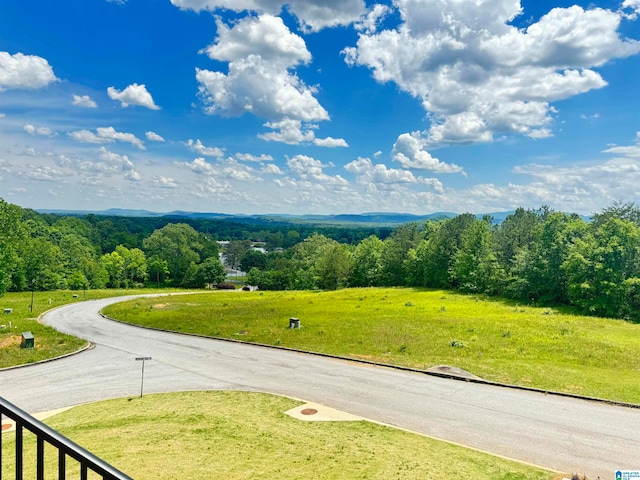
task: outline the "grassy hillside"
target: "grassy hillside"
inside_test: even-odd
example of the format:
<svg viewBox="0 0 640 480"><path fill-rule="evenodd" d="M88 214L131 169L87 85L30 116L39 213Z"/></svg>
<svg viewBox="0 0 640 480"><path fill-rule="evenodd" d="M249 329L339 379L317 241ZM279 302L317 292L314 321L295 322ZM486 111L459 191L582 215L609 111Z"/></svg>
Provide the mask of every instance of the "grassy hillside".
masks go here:
<svg viewBox="0 0 640 480"><path fill-rule="evenodd" d="M640 403L640 325L614 320L565 314L552 309L523 306L497 299L455 294L450 292L401 288L348 289L332 292L236 292L136 300L107 307L106 315L128 322L183 332L291 347L424 369L441 364L459 367L490 380L636 403ZM299 317L303 326L300 330L288 330L289 317Z"/></svg>

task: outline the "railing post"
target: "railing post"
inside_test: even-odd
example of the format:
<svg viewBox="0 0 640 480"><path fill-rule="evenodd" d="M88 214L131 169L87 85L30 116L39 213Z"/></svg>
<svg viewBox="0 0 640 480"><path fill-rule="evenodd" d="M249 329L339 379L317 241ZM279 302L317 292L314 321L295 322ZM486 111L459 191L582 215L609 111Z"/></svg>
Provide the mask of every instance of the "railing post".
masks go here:
<svg viewBox="0 0 640 480"><path fill-rule="evenodd" d="M37 480L44 480L44 441L40 436L37 439Z"/></svg>
<svg viewBox="0 0 640 480"><path fill-rule="evenodd" d="M58 478L60 480L65 480L66 478L66 459L65 452L61 449L59 449L58 470L59 471Z"/></svg>
<svg viewBox="0 0 640 480"><path fill-rule="evenodd" d="M16 469L15 476L16 480L23 480L23 428L21 423L16 420L16 434L15 444L16 452L15 450L16 463Z"/></svg>

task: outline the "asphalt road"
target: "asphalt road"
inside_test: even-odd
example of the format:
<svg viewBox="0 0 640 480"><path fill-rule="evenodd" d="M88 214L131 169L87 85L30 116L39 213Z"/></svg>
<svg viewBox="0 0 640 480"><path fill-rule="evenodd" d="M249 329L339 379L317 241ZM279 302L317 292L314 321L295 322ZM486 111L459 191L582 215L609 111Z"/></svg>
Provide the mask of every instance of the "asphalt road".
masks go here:
<svg viewBox="0 0 640 480"><path fill-rule="evenodd" d="M96 347L83 353L47 363L0 372L0 394L27 411L36 412L109 398L140 395L141 364L135 357L149 356L153 359L145 363L144 393L174 391L223 389L268 392L315 402L367 418L563 472L585 474L592 478L613 479L615 470L640 470L640 410L544 394L477 384L292 352L144 329L106 320L97 314L100 309L123 298L77 303L55 310L44 316L44 322L62 331L90 340Z"/></svg>

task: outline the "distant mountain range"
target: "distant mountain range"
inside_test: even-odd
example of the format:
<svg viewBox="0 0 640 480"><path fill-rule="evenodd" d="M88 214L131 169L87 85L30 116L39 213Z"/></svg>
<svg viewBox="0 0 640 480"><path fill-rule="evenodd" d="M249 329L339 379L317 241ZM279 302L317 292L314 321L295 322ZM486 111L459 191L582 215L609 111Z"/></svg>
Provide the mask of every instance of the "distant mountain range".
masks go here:
<svg viewBox="0 0 640 480"><path fill-rule="evenodd" d="M450 212L439 212L423 215L387 212L373 212L358 214L312 215L272 214L259 214L251 215L197 212L177 211L163 213L144 210L124 209L113 208L108 210L94 211L38 209L38 213L74 216L82 216L91 214L101 216L140 217L162 217L204 219L214 219L245 222L276 221L330 224L373 224L396 225L412 222L422 222L428 220L439 220L456 217L458 214ZM501 224L507 216L512 215L514 211L496 212L486 214L492 217L495 224ZM485 214L476 214L476 218L482 218ZM583 216L584 221L589 221L590 217Z"/></svg>

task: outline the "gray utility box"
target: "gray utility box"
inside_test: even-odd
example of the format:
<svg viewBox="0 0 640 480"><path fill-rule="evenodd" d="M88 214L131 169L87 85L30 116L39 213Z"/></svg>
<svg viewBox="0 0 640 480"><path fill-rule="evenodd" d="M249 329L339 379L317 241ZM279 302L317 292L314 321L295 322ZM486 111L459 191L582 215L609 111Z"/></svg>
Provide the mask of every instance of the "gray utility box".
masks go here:
<svg viewBox="0 0 640 480"><path fill-rule="evenodd" d="M32 333L30 332L22 332L22 335L21 348L34 348L34 337Z"/></svg>

